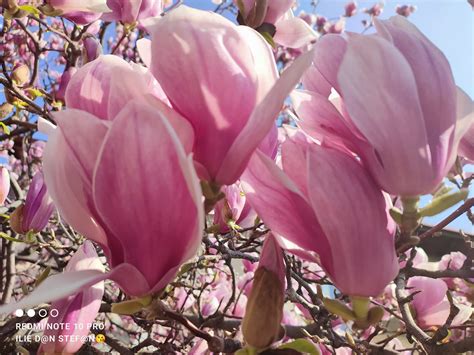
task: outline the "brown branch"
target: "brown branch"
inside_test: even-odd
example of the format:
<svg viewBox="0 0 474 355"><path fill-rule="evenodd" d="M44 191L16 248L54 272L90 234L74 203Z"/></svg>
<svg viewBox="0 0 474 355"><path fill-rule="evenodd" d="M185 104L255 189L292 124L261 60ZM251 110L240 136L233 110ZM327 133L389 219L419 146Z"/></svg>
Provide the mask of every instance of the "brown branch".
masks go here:
<svg viewBox="0 0 474 355"><path fill-rule="evenodd" d="M433 227L419 236L420 240L433 236L435 233L440 231L450 223L462 215L470 210L470 208L474 206L474 198L470 198L465 201L463 205L458 208L443 220Z"/></svg>

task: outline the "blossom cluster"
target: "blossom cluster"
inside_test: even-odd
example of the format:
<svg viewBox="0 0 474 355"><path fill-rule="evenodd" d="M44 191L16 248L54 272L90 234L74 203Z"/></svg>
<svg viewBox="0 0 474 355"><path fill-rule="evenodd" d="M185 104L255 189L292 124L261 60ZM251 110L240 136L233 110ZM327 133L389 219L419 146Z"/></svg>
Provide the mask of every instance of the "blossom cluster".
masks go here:
<svg viewBox="0 0 474 355"><path fill-rule="evenodd" d="M466 168L474 159L474 102L457 84L446 56L408 18L417 8L411 5L397 6L394 16L382 20L383 3L362 9L355 1L346 3L339 18L330 20L318 13L299 12L293 0L220 0L214 13L163 0L14 1L2 2L4 43L0 44L4 101L0 108L2 122L0 198L2 205L2 295L0 334L2 353L24 348L42 353L78 353L91 347L99 351L136 352L143 350L190 354L223 353L253 354L288 349L298 353L345 354L377 351L443 353L461 352L473 345L474 236L442 230L451 221L467 212L471 223L474 199L468 197L471 177ZM50 339L87 338L95 321L106 323L105 343L51 341L44 344L15 344L9 317L15 310L33 308L48 302L59 314L43 319L29 317L28 322L88 325L43 330ZM345 23L360 13L365 16L362 33L345 32ZM425 226L422 218L436 216L459 203L460 207L437 225ZM458 247L448 248L449 240L432 252L432 243L449 238L442 234L453 234Z"/></svg>

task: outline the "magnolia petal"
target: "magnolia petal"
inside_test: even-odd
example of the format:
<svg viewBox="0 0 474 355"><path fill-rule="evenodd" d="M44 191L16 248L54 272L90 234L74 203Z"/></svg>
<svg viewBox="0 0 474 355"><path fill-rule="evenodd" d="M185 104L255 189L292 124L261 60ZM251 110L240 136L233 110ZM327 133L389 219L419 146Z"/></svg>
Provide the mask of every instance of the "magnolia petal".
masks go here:
<svg viewBox="0 0 474 355"><path fill-rule="evenodd" d="M368 173L355 158L339 151L314 145L308 152L309 164L308 191L313 209L330 244L332 258L328 259L328 255L320 254L322 265L327 271L337 288L346 294L360 296L378 296L386 286L397 275L398 267L393 235L389 230L389 223L387 215L385 198ZM340 216L344 216L344 223L340 223ZM369 219L372 223L360 223ZM315 234L312 238L321 238Z"/></svg>
<svg viewBox="0 0 474 355"><path fill-rule="evenodd" d="M293 48L300 48L316 40L318 37L316 33L303 19L297 17L281 20L276 23L276 32L274 36L274 41L279 44L286 47Z"/></svg>
<svg viewBox="0 0 474 355"><path fill-rule="evenodd" d="M430 192L439 181L430 164L431 158L422 112L419 103L416 83L409 63L396 48L387 41L375 36L352 35L338 75L338 79L346 108L354 124L374 148L374 154L371 159L366 159L373 175L384 190L390 193L410 196ZM387 92L394 93L387 96Z"/></svg>
<svg viewBox="0 0 474 355"><path fill-rule="evenodd" d="M313 65L317 72L326 80L322 82L323 88L315 90L323 95L326 91L324 87L328 84L339 92L340 90L337 77L339 68L344 57L347 46L347 42L342 36L334 34L327 34L320 39L316 44L314 48L314 54ZM318 83L312 83L313 86L318 86ZM313 79L319 79L319 75ZM311 88L306 88L311 90Z"/></svg>
<svg viewBox="0 0 474 355"><path fill-rule="evenodd" d="M208 170L210 177L215 178L230 147L247 122L257 101L259 93L257 87L258 82L265 71L255 72L255 51L247 41L249 30L241 30L234 24L220 15L183 6L181 6L160 19L147 22L147 27L152 37L152 57L150 69L163 88L174 108L194 126L196 141L194 149L194 158ZM268 46L260 39L254 39L251 44L264 46L264 49L258 49L256 53L268 52ZM272 68L268 75L274 76Z"/></svg>
<svg viewBox="0 0 474 355"><path fill-rule="evenodd" d="M291 96L295 111L300 119L298 124L308 135L317 140L321 141L325 138L331 140L332 143L354 149L353 141L357 141L356 137L345 123L344 119L332 102L323 96L315 92L299 90L294 90Z"/></svg>
<svg viewBox="0 0 474 355"><path fill-rule="evenodd" d="M457 119L455 141L455 145L460 139L459 148L459 155L471 160L474 160L474 102L465 92L458 87L457 90Z"/></svg>
<svg viewBox="0 0 474 355"><path fill-rule="evenodd" d="M13 312L17 309L27 309L44 303L51 302L65 298L97 283L108 278L108 274L98 270L80 270L82 271L67 272L50 276L39 285L34 291L15 303L13 302L6 305L0 306L0 314L8 314Z"/></svg>
<svg viewBox="0 0 474 355"><path fill-rule="evenodd" d="M217 181L223 184L230 184L237 180L244 170L253 152L271 128L280 111L285 99L298 83L305 70L310 66L314 52L310 51L297 58L289 68L285 70L274 86L253 112L247 123L229 150L216 178Z"/></svg>
<svg viewBox="0 0 474 355"><path fill-rule="evenodd" d="M426 128L428 143L431 149L432 169L440 173L442 179L450 168L446 163L453 149L446 149L452 145L456 120L456 87L449 63L443 53L411 23L404 16L394 16L389 19L376 22L378 28L384 27L386 31L390 34L393 45L399 50L410 65L417 86L418 96Z"/></svg>
<svg viewBox="0 0 474 355"><path fill-rule="evenodd" d="M56 206L66 221L74 227L78 232L99 243L106 248L108 243L103 229L98 225L88 204L88 193L92 184L88 179L91 170L83 170L89 168L95 162L95 158L92 154L96 154L102 138L99 134L105 135L103 128L97 119L85 112L73 110L68 110L60 113L57 117L68 117L72 119L60 119L64 124L65 130L73 129L71 138L74 142L73 147L86 155L77 156L71 148L61 129L57 128L49 134L43 158L43 172L48 191ZM86 134L88 152L84 150L83 142L78 142L79 135L74 131L74 127L91 133ZM91 132L86 128L92 128ZM93 151L92 146L97 150Z"/></svg>
<svg viewBox="0 0 474 355"><path fill-rule="evenodd" d="M440 303L445 299L448 288L445 282L440 279L432 279L427 277L418 276L409 278L407 286L411 293L419 292L414 295L412 303L416 310L418 315L425 315L426 311Z"/></svg>
<svg viewBox="0 0 474 355"><path fill-rule="evenodd" d="M248 167L242 177L242 185L247 199L259 216L273 232L280 235L301 247L322 254L330 256L329 245L322 232L318 221L309 203L296 186L272 160L259 151L256 151L249 163ZM302 169L307 168L303 165Z"/></svg>
<svg viewBox="0 0 474 355"><path fill-rule="evenodd" d="M93 189L95 205L102 221L110 232L119 239L123 246L124 262L135 266L153 289L157 284L168 283L174 275L168 271L178 268L190 254L195 254L201 238L200 222L202 203L196 204L196 192L190 189L188 175L193 173L184 170L192 170L192 164L187 158L177 136L166 119L150 106L144 105L140 99L129 103L114 121L104 144L94 175ZM117 156L128 156L127 164L123 163ZM174 244L173 248L165 247L171 239ZM197 184L195 175L191 178ZM135 239L140 237L140 243Z"/></svg>
<svg viewBox="0 0 474 355"><path fill-rule="evenodd" d="M137 40L136 44L140 57L144 63L149 69L151 65L152 52L151 54L151 40L146 38L142 38L138 40Z"/></svg>
<svg viewBox="0 0 474 355"><path fill-rule="evenodd" d="M86 111L104 120L113 120L120 111L131 99L148 94L154 94L157 89L157 83L147 69L135 64L130 64L119 57L111 55L101 55L95 60L83 66L74 74L70 80L66 90L65 100L68 108L74 108ZM157 98L163 99L164 94L156 93Z"/></svg>

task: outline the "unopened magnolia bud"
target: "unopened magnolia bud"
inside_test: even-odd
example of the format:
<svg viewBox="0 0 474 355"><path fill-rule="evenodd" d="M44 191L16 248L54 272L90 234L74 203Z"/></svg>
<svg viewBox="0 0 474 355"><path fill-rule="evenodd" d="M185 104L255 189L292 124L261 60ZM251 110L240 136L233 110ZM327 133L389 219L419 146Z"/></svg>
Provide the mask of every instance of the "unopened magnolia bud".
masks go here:
<svg viewBox="0 0 474 355"><path fill-rule="evenodd" d="M353 1L348 3L345 5L345 15L346 17L350 17L354 16L357 12L357 4Z"/></svg>
<svg viewBox="0 0 474 355"><path fill-rule="evenodd" d="M247 303L245 315L242 324L242 331L247 344L257 349L264 349L268 347L277 340L280 332L280 325L283 315L284 295L279 277L274 273L262 267L256 271L252 289Z"/></svg>
<svg viewBox="0 0 474 355"><path fill-rule="evenodd" d="M24 64L22 64L18 66L13 70L11 77L16 84L20 86L24 85L29 81L30 77L30 71L28 66Z"/></svg>
<svg viewBox="0 0 474 355"><path fill-rule="evenodd" d="M256 0L255 3L254 7L249 11L249 9L245 9L245 13L249 14L245 17L245 24L253 28L256 28L260 26L263 22L265 18L267 12L268 6L268 0Z"/></svg>
<svg viewBox="0 0 474 355"><path fill-rule="evenodd" d="M6 118L9 114L13 111L14 107L13 105L7 102L6 102L1 105L0 106L0 119Z"/></svg>

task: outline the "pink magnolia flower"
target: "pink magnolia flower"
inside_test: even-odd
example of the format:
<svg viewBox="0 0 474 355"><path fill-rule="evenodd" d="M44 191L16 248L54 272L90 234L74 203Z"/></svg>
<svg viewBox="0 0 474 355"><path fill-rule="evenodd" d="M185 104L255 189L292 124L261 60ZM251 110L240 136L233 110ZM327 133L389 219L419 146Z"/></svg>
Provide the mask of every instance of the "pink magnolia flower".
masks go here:
<svg viewBox="0 0 474 355"><path fill-rule="evenodd" d="M294 4L294 0L263 0L245 0L241 1L243 8L239 8L244 19L244 20L248 21L253 20L252 27L258 27L263 23L267 23L274 24L286 14L291 8ZM240 3L236 0L233 1L238 7ZM266 8L263 8L260 3L266 3ZM261 13L257 14L257 8Z"/></svg>
<svg viewBox="0 0 474 355"><path fill-rule="evenodd" d="M450 304L446 295L448 288L446 284L443 280L417 276L409 279L407 283L407 287L410 293L418 292L413 297L412 305L417 322L422 328L428 328L432 326L439 326L445 323L450 313ZM470 304L468 305L457 304L459 311L451 324L458 325L462 324L470 318L473 310Z"/></svg>
<svg viewBox="0 0 474 355"><path fill-rule="evenodd" d="M281 45L291 48L299 48L317 39L317 35L306 21L299 17L294 17L293 13L291 9L294 4L295 0L245 0L240 3L244 7L240 8L238 0L233 1L239 8L244 23L253 28L258 28L263 24L270 24L275 26L273 37L274 41Z"/></svg>
<svg viewBox="0 0 474 355"><path fill-rule="evenodd" d="M12 228L18 233L26 233L30 231L39 232L45 228L54 210L54 205L48 193L44 180L42 172L37 172L33 178L29 187L25 203L18 208L11 216L11 220Z"/></svg>
<svg viewBox="0 0 474 355"><path fill-rule="evenodd" d="M64 324L58 329L53 328L45 330L44 335L48 337L47 339L55 339L55 341L41 344L38 354L69 354L74 353L80 349L84 343L83 338L88 335L91 325L98 314L104 292L104 281L98 283L82 290L78 293L57 301L52 304L51 309L59 310L57 316L48 316L48 323L53 324ZM92 243L87 240L77 251L71 259L65 269L65 272L71 272L85 270L96 270L100 272L104 272L104 267L99 258ZM72 337L76 341L60 341L60 336L64 337Z"/></svg>
<svg viewBox="0 0 474 355"><path fill-rule="evenodd" d="M56 114L55 119L58 125L55 129L47 126L46 120L40 122L41 131L48 133L48 142L45 150L43 171L49 192L64 219L80 233L101 245L112 271L105 274L96 270L70 272L49 277L31 294L15 304L9 304L0 308L0 313L7 313L14 309L63 298L82 288L107 278L112 279L130 296L143 296L161 290L174 278L181 265L195 255L200 244L204 218L200 187L193 165L191 156L187 156L179 137L169 122L170 117L158 109L153 103L142 98L130 99L115 116L102 119L84 110L70 108ZM122 93L118 97L122 99L128 95ZM133 84L129 89L137 90ZM104 104L110 97L103 98Z"/></svg>
<svg viewBox="0 0 474 355"><path fill-rule="evenodd" d="M273 232L285 238L291 243L284 243L285 247L301 256L314 261L318 260L337 288L346 294L357 296L378 296L399 271L393 240L395 225L388 215L388 206L385 196L376 186L371 177L358 161L345 152L307 142L296 136L282 143L282 170L261 153L257 152L252 159L246 172L243 177L243 188L250 203L264 222Z"/></svg>
<svg viewBox="0 0 474 355"><path fill-rule="evenodd" d="M231 185L223 187L221 191L225 194L225 197L219 201L216 205L214 209L214 219L213 223L219 226L219 230L223 233L229 231L229 223L233 223L237 225L241 214L244 208L246 200L242 190L240 184L236 183Z"/></svg>
<svg viewBox="0 0 474 355"><path fill-rule="evenodd" d="M456 120L456 88L448 61L440 51L412 24L400 15L384 21L375 20L377 35L352 35L347 39L337 35L325 35L316 45L314 65L303 80L307 91L296 92L293 97L296 111L301 120L301 127L312 136L323 136L335 144L343 145L359 155L383 190L395 195L412 196L429 193L440 183L452 166L456 157L459 142L474 117L470 116ZM341 97L327 100L332 87Z"/></svg>
<svg viewBox="0 0 474 355"><path fill-rule="evenodd" d="M3 205L7 197L10 190L10 176L8 171L6 167L2 166L0 166L0 205Z"/></svg>
<svg viewBox="0 0 474 355"><path fill-rule="evenodd" d="M110 8L111 12L105 13L102 17L103 20L108 21L120 21L126 23L133 23L138 20L142 20L151 17L159 16L163 11L166 1L162 0L107 0L107 6Z"/></svg>
<svg viewBox="0 0 474 355"><path fill-rule="evenodd" d="M271 129L287 95L296 85L311 59L309 52L302 56L278 78L276 67L272 51L263 38L255 31L245 26L237 26L223 17L216 14L181 6L160 19L154 19L145 23L152 37L151 48L142 45L143 50L150 50L151 54L141 53L142 58L151 58L150 69L162 87L174 109L192 124L196 138L193 150L195 162L199 167L200 178L222 185L229 185L235 182L243 172L251 155Z"/></svg>
<svg viewBox="0 0 474 355"><path fill-rule="evenodd" d="M98 58L102 53L102 47L98 39L97 39L92 35L86 35L84 39L83 40L83 47L82 60L83 64L85 64L94 60Z"/></svg>

